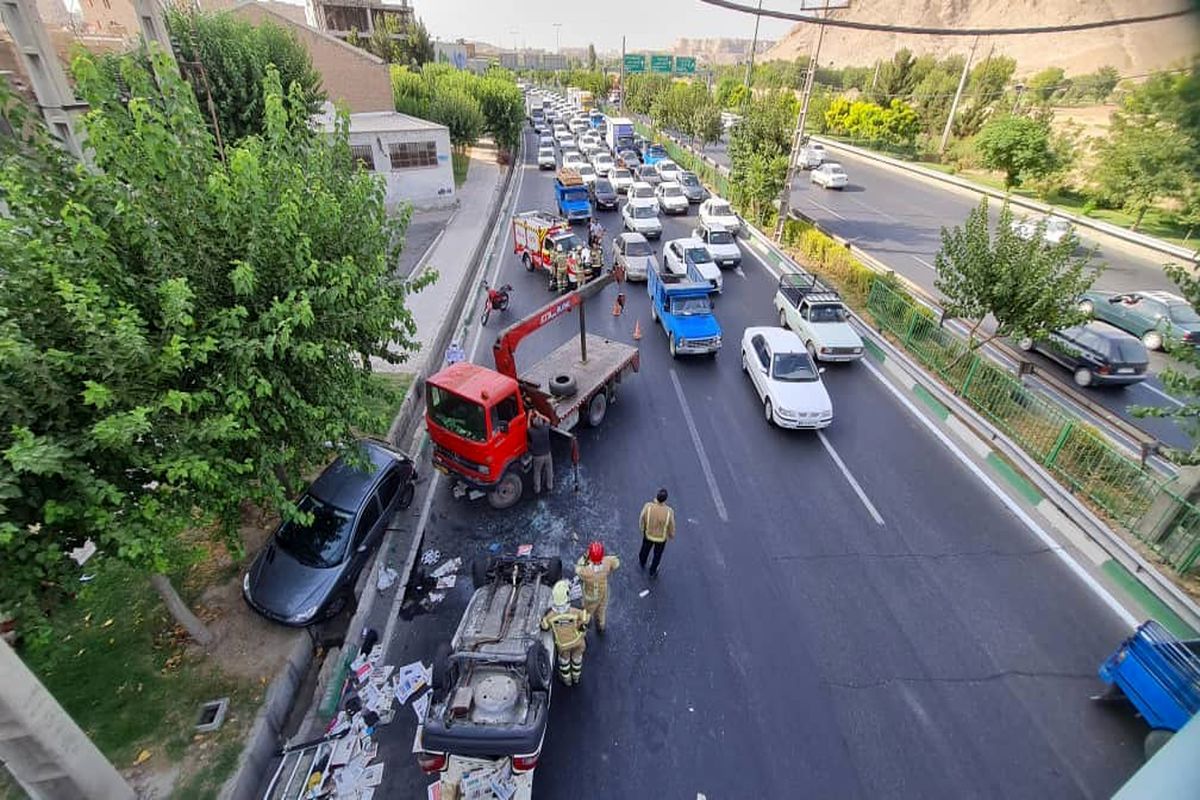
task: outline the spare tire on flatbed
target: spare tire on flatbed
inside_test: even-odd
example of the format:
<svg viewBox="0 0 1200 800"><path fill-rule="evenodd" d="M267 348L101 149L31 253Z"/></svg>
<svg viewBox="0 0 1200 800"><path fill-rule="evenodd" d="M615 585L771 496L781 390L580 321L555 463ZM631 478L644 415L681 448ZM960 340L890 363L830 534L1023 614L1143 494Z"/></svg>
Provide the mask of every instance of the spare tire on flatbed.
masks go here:
<svg viewBox="0 0 1200 800"><path fill-rule="evenodd" d="M575 395L577 391L577 386L575 378L571 374L561 373L553 376L549 382L549 391L551 395L558 397L570 397Z"/></svg>

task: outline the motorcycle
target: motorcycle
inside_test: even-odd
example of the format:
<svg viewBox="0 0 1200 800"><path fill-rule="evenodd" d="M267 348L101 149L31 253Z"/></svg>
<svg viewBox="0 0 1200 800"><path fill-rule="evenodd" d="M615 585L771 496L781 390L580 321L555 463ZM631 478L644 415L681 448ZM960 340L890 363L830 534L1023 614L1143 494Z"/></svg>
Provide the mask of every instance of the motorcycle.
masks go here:
<svg viewBox="0 0 1200 800"><path fill-rule="evenodd" d="M481 316L481 321L483 325L487 324L492 311L506 311L509 305L512 288L511 284L504 284L497 288L490 287L485 278L481 282L486 294L484 306Z"/></svg>

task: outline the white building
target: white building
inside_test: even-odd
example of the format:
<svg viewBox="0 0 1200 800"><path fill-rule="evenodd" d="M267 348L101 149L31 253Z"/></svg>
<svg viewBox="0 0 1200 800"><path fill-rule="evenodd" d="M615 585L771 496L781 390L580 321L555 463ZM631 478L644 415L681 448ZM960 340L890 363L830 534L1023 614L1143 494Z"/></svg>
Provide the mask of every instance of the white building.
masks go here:
<svg viewBox="0 0 1200 800"><path fill-rule="evenodd" d="M386 203L389 213L406 201L417 208L445 207L452 204L455 199L449 132L446 126L393 111L355 113L350 115L349 142L355 157L364 168L379 175L386 182ZM334 129L333 107L326 102L324 114L316 120L319 129L331 133Z"/></svg>
<svg viewBox="0 0 1200 800"><path fill-rule="evenodd" d="M466 69L470 58L472 54L465 43L457 42L434 41L435 56L437 61L446 62L459 69Z"/></svg>

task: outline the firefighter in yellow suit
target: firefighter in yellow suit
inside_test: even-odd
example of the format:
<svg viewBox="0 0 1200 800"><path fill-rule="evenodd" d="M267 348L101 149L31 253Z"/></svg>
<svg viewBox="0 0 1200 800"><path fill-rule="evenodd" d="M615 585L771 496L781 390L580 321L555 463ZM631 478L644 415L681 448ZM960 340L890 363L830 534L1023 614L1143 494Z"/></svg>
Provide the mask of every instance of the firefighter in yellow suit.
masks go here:
<svg viewBox="0 0 1200 800"><path fill-rule="evenodd" d="M608 579L610 574L621 566L617 556L606 555L603 543L594 540L589 546L587 553L580 557L576 565L576 572L580 579L583 587L583 608L596 623L597 630L602 633L606 628L606 614L608 602Z"/></svg>
<svg viewBox="0 0 1200 800"><path fill-rule="evenodd" d="M585 632L590 617L585 610L573 607L569 602L569 582L560 579L552 588L552 606L541 619L540 626L542 630L552 631L556 648L559 677L565 685L577 684L581 677L583 658L586 645Z"/></svg>

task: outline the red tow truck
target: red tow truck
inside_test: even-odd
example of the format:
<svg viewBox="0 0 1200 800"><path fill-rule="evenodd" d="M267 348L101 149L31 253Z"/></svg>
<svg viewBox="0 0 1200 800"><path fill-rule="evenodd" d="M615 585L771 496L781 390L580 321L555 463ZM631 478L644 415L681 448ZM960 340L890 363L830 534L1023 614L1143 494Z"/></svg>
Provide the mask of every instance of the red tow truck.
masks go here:
<svg viewBox="0 0 1200 800"><path fill-rule="evenodd" d="M493 508L504 509L516 504L523 494L523 475L532 463L527 440L528 412L532 409L546 416L554 430L567 436L582 421L598 427L615 397L618 383L641 366L637 347L585 332L584 302L614 280L610 272L602 277L551 302L501 332L492 348L496 370L466 362L456 363L431 376L426 383L426 427L433 444L433 467L455 480L455 496L486 497ZM519 375L515 359L516 348L525 337L576 308L579 316L579 341L569 340Z"/></svg>

